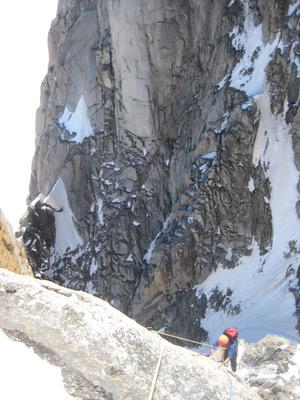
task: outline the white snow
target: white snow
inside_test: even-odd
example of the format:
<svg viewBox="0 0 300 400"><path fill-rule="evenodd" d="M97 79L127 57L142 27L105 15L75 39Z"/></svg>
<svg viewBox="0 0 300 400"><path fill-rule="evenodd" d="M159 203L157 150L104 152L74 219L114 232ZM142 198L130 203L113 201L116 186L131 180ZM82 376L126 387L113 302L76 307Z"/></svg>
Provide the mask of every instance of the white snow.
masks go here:
<svg viewBox="0 0 300 400"><path fill-rule="evenodd" d="M295 64L297 68L297 76L299 79L300 75L300 55L299 57L298 53L295 48L296 47L298 43L296 42L295 42L292 47L291 54L291 62L295 63ZM299 8L299 16L300 14L300 6Z"/></svg>
<svg viewBox="0 0 300 400"><path fill-rule="evenodd" d="M111 186L113 184L110 180L106 179L105 178L104 183L106 186Z"/></svg>
<svg viewBox="0 0 300 400"><path fill-rule="evenodd" d="M253 104L250 102L246 102L242 104L241 107L243 110L247 110L252 107Z"/></svg>
<svg viewBox="0 0 300 400"><path fill-rule="evenodd" d="M118 198L116 198L112 200L113 205L114 204L118 204L121 203L121 200Z"/></svg>
<svg viewBox="0 0 300 400"><path fill-rule="evenodd" d="M215 130L215 133L220 133L226 128L229 117L229 112L225 112L222 116L220 128Z"/></svg>
<svg viewBox="0 0 300 400"><path fill-rule="evenodd" d="M42 202L44 201L45 197L41 192L29 205L30 208L30 206L33 207L35 206L37 202L41 201Z"/></svg>
<svg viewBox="0 0 300 400"><path fill-rule="evenodd" d="M168 158L165 162L165 165L168 166L169 166L170 160Z"/></svg>
<svg viewBox="0 0 300 400"><path fill-rule="evenodd" d="M299 15L300 9L300 4L299 0L296 0L294 4L289 5L288 14L286 15L291 16L294 12L298 7L298 9L296 15Z"/></svg>
<svg viewBox="0 0 300 400"><path fill-rule="evenodd" d="M90 156L92 156L96 153L97 149L94 147L93 146L90 150Z"/></svg>
<svg viewBox="0 0 300 400"><path fill-rule="evenodd" d="M233 252L231 248L229 248L225 257L226 260L230 262L232 260Z"/></svg>
<svg viewBox="0 0 300 400"><path fill-rule="evenodd" d="M214 340L217 334L228 325L234 325L238 327L242 336L248 341L256 341L268 334L276 334L287 337L294 342L299 340L298 333L295 328L297 321L294 315L295 309L295 298L288 288L297 282L294 275L286 277L286 271L291 265L297 270L300 260L300 254L294 255L288 259L284 257L284 253L289 253L289 241L293 240L299 243L300 227L295 208L298 197L297 186L299 175L294 162L294 156L291 137L283 116L274 116L271 112L269 95L267 89L264 94L256 99L261 116L253 154L253 163L256 167L260 162L271 184L271 193L270 204L272 215L273 234L271 250L261 257L258 245L254 239L252 245L252 255L241 257L236 268L232 269L226 269L220 264L216 271L208 277L206 281L196 287L196 293L199 297L203 292L209 297L210 293L216 288L225 293L229 287L232 291L231 300L233 306L240 305L241 313L235 315L229 307L224 311L216 312L212 309L208 308L205 318L201 322L201 326L209 332L210 340Z"/></svg>
<svg viewBox="0 0 300 400"><path fill-rule="evenodd" d="M192 224L194 221L193 217L189 216L188 215L187 222L190 224Z"/></svg>
<svg viewBox="0 0 300 400"><path fill-rule="evenodd" d="M279 42L279 34L273 42L264 44L263 39L263 31L262 24L255 26L252 15L247 2L244 5L246 12L243 32L239 32L238 26L234 28L230 35L232 39L232 43L236 50L244 50L244 55L243 56L232 72L231 87L245 91L248 96L252 97L263 93L265 77L264 71L270 60L271 55Z"/></svg>
<svg viewBox="0 0 300 400"><path fill-rule="evenodd" d="M139 222L135 221L133 221L133 225L135 226L139 226L141 224Z"/></svg>
<svg viewBox="0 0 300 400"><path fill-rule="evenodd" d="M88 114L88 108L84 96L82 95L79 100L74 112L70 111L66 105L63 115L59 119L59 123L61 127L65 129L71 133L77 133L74 137L69 140L78 143L82 143L85 138L90 136L94 134L90 121Z"/></svg>
<svg viewBox="0 0 300 400"><path fill-rule="evenodd" d="M219 82L217 86L218 86L218 89L216 90L220 91L222 89L229 79L231 75L232 74L229 74L227 75Z"/></svg>
<svg viewBox="0 0 300 400"><path fill-rule="evenodd" d="M204 159L211 160L215 158L217 154L216 152L211 152L209 153L208 153L201 155L201 158Z"/></svg>
<svg viewBox="0 0 300 400"><path fill-rule="evenodd" d="M231 0L227 7L231 7L235 2L235 0Z"/></svg>
<svg viewBox="0 0 300 400"><path fill-rule="evenodd" d="M289 364L289 368L287 372L283 373L280 375L284 380L289 381L294 378L296 378L298 382L300 378L300 346L298 343L296 350L296 351ZM300 391L298 387L299 393L300 395Z"/></svg>
<svg viewBox="0 0 300 400"><path fill-rule="evenodd" d="M93 258L90 266L90 270L89 272L91 278L93 274L94 275L97 272L98 266L94 258Z"/></svg>
<svg viewBox="0 0 300 400"><path fill-rule="evenodd" d="M126 261L129 262L133 262L134 260L132 254L131 254L127 257Z"/></svg>
<svg viewBox="0 0 300 400"><path fill-rule="evenodd" d="M255 186L254 179L251 177L250 177L248 185L248 189L251 193L252 192L255 190Z"/></svg>
<svg viewBox="0 0 300 400"><path fill-rule="evenodd" d="M45 199L44 202L50 205L57 210L62 208L62 212L54 212L55 220L56 236L55 247L59 255L63 255L67 248L74 249L79 245L84 244L74 225L75 218L69 205L68 199L63 180L59 177L49 194Z"/></svg>
<svg viewBox="0 0 300 400"><path fill-rule="evenodd" d="M147 263L148 264L150 264L152 256L153 251L155 247L156 243L157 240L167 227L169 222L169 217L164 221L162 230L158 232L156 236L150 244L150 245L146 253L143 258Z"/></svg>
<svg viewBox="0 0 300 400"><path fill-rule="evenodd" d="M63 384L63 380L60 368L54 366L42 359L34 352L32 348L28 347L23 343L11 340L4 332L0 330L0 352L1 356L0 369L1 382L0 389L0 398L4 400L30 399L31 400L69 400L74 399L67 392Z"/></svg>
<svg viewBox="0 0 300 400"><path fill-rule="evenodd" d="M147 150L144 146L143 148L143 156L145 157L147 154Z"/></svg>
<svg viewBox="0 0 300 400"><path fill-rule="evenodd" d="M104 223L103 206L103 201L100 197L97 201L98 211L98 220L101 226L102 225L103 227Z"/></svg>
<svg viewBox="0 0 300 400"><path fill-rule="evenodd" d="M94 285L92 281L93 280L89 280L86 284L86 286L85 291L90 294L95 294L98 292L95 289Z"/></svg>

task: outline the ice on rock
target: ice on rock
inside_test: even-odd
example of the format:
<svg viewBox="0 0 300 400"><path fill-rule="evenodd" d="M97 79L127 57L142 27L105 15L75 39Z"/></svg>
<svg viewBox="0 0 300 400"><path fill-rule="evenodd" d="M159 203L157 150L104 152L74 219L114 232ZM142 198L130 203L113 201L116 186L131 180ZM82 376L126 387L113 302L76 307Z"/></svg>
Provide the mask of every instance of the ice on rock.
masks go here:
<svg viewBox="0 0 300 400"><path fill-rule="evenodd" d="M231 82L230 86L245 91L249 97L253 97L262 94L264 90L265 78L264 71L271 58L271 55L279 42L279 34L272 43L264 43L263 38L263 29L262 24L255 26L251 12L245 4L246 10L244 28L242 32L240 32L238 27L234 28L230 35L232 39L232 43L235 49L244 52L244 53L241 59L237 64L232 72Z"/></svg>
<svg viewBox="0 0 300 400"><path fill-rule="evenodd" d="M48 204L58 211L54 213L55 217L56 238L55 243L55 247L57 251L60 255L63 255L67 248L74 249L79 245L84 244L74 225L75 218L70 208L67 193L65 189L64 183L62 179L59 177L49 194L44 201L47 205Z"/></svg>
<svg viewBox="0 0 300 400"><path fill-rule="evenodd" d="M74 112L70 111L66 105L63 115L58 119L59 123L62 128L68 130L71 134L75 133L76 135L69 140L77 143L82 143L85 138L93 135L94 133L90 121L88 113L88 108L84 96L81 96Z"/></svg>

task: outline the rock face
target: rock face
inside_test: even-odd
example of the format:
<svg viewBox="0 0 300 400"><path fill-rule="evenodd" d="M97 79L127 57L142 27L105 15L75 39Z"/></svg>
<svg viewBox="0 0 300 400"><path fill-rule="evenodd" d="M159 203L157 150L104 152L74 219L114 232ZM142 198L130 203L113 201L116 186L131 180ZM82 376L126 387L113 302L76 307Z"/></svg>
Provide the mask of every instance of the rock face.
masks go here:
<svg viewBox="0 0 300 400"><path fill-rule="evenodd" d="M32 201L42 194L43 203L53 208L38 221L39 227L24 219L27 250L36 272L65 286L83 290L105 299L140 322L198 338L213 335L232 319L246 333L248 324L260 320L260 336L269 331L271 322L266 320L277 296L283 299L276 323L271 323L271 332L278 333L287 325L290 336L295 338L299 329L299 226L300 115L299 110L299 1L289 0L167 1L61 0L49 34L49 70L42 85L41 106L37 115L37 144L31 178L30 197ZM39 258L32 254L32 239L40 249ZM248 315L246 324L244 316L245 309Z"/></svg>
<svg viewBox="0 0 300 400"><path fill-rule="evenodd" d="M273 336L267 336L256 344L247 344L243 353L242 358L237 375L242 382L246 382L251 386L256 389L257 393L264 399L269 400L282 400L286 399L295 400L299 398L300 392L300 345L293 345L287 340L281 337Z"/></svg>
<svg viewBox="0 0 300 400"><path fill-rule="evenodd" d="M217 400L228 399L229 387L228 378L234 391L234 400L260 399L249 387L241 385L234 377L230 377L211 360L185 349L172 345L139 325L103 301L82 292L75 292L46 281L38 281L31 278L20 277L7 271L0 271L0 328L13 340L17 340L32 348L40 357L61 368L64 386L69 395L66 399L89 400L144 400L149 398L160 358L162 357L153 399L160 400L213 399Z"/></svg>
<svg viewBox="0 0 300 400"><path fill-rule="evenodd" d="M0 267L16 273L27 275L32 275L32 272L27 260L25 250L21 242L18 242L15 237L10 226L1 210L0 211Z"/></svg>

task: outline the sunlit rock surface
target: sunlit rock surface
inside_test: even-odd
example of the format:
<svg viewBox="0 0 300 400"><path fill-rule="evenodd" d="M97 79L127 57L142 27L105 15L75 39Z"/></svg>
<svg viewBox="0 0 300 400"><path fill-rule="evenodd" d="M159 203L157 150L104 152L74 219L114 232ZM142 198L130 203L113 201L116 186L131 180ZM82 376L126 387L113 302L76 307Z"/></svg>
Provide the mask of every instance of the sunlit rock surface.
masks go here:
<svg viewBox="0 0 300 400"><path fill-rule="evenodd" d="M32 275L32 272L27 260L26 253L23 244L16 239L13 232L11 227L0 209L0 268L6 269L13 272L26 275Z"/></svg>
<svg viewBox="0 0 300 400"><path fill-rule="evenodd" d="M204 399L227 400L230 392L234 394L235 400L260 399L248 386L240 384L234 377L230 377L214 361L185 349L172 345L155 334L148 331L105 302L85 293L72 291L49 282L36 280L0 270L0 346L12 351L11 357L18 365L26 363L26 369L36 371L35 382L29 379L33 386L30 398L37 399L36 394L45 378L43 372L48 374L49 383L42 390L55 394L55 399L64 400L76 399L81 400L144 400L149 398L156 375L158 364L162 356L153 399L160 400L195 400ZM11 381L11 367L5 368L6 352L3 351L0 362L6 382ZM15 387L20 383L17 375L18 367L13 370L15 374ZM13 387L9 394L20 393L19 388ZM0 385L0 395L7 386L5 383ZM28 394L28 383L24 387L23 393Z"/></svg>

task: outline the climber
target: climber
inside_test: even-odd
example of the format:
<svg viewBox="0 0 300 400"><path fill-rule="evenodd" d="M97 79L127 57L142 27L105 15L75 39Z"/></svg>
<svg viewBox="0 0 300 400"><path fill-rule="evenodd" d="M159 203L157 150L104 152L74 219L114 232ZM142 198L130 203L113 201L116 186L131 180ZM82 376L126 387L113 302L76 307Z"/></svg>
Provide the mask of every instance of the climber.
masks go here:
<svg viewBox="0 0 300 400"><path fill-rule="evenodd" d="M236 327L231 327L224 330L223 334L219 336L218 340L215 342L213 350L211 349L212 358L218 359L213 356L221 356L221 360L224 366L228 365L229 360L230 362L232 371L235 372L237 368L238 341L238 331Z"/></svg>

